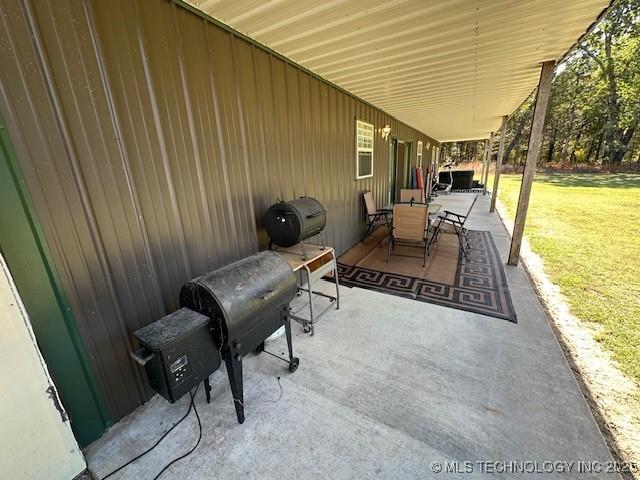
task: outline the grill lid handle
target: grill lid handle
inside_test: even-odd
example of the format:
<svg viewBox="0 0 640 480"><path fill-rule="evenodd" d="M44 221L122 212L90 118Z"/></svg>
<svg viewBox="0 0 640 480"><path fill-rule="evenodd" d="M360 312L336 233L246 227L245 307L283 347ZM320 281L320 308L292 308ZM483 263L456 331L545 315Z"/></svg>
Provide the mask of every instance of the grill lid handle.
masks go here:
<svg viewBox="0 0 640 480"><path fill-rule="evenodd" d="M326 214L326 210L323 209L308 215L307 216L306 218L312 218Z"/></svg>
<svg viewBox="0 0 640 480"><path fill-rule="evenodd" d="M284 215L295 215L295 212L289 210L273 208L273 212Z"/></svg>
<svg viewBox="0 0 640 480"><path fill-rule="evenodd" d="M144 366L153 358L154 354L149 352L143 347L134 352L130 352L131 357L139 364L142 366Z"/></svg>
<svg viewBox="0 0 640 480"><path fill-rule="evenodd" d="M270 299L276 295L276 290L270 290L268 291L260 297L262 300L266 300L265 301Z"/></svg>

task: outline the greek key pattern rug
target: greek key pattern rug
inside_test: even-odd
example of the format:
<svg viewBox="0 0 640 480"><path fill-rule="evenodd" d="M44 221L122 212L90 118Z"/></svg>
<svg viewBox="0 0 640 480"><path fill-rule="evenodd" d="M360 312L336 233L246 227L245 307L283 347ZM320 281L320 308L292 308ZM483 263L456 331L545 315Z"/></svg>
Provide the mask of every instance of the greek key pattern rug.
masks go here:
<svg viewBox="0 0 640 480"><path fill-rule="evenodd" d="M396 273L384 272L365 268L361 266L338 263L338 272L341 285L368 289L425 302L495 317L516 323L517 321L507 284L503 266L491 234L485 231L469 231L468 260L459 250L457 266L453 282L449 284L432 281L427 278L418 278ZM394 257L392 256L388 265L393 266ZM429 255L438 255L437 248Z"/></svg>

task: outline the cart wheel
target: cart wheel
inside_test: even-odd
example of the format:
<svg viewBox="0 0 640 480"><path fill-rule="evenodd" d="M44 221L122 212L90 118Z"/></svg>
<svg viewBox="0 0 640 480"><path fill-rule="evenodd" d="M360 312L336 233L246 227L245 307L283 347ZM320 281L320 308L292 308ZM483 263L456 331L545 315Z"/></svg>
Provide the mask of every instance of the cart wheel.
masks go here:
<svg viewBox="0 0 640 480"><path fill-rule="evenodd" d="M256 355L258 355L262 353L265 349L265 343L263 342L256 347L254 351Z"/></svg>
<svg viewBox="0 0 640 480"><path fill-rule="evenodd" d="M289 363L289 371L292 373L296 371L299 365L299 360L297 357L293 357Z"/></svg>
<svg viewBox="0 0 640 480"><path fill-rule="evenodd" d="M303 327L303 332L305 333L309 333L311 332L311 328L308 324L304 324Z"/></svg>

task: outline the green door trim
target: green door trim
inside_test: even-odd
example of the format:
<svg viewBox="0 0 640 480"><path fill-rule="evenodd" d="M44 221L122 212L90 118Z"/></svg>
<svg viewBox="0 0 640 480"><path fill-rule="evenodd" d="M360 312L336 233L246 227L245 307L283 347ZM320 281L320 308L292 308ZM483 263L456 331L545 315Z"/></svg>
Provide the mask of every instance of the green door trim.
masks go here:
<svg viewBox="0 0 640 480"><path fill-rule="evenodd" d="M80 445L85 446L100 436L109 424L109 417L101 394L95 380L72 312L62 288L40 223L28 191L1 113L0 115L0 250L9 268L31 321L37 342L61 397L64 406L71 420L71 426Z"/></svg>

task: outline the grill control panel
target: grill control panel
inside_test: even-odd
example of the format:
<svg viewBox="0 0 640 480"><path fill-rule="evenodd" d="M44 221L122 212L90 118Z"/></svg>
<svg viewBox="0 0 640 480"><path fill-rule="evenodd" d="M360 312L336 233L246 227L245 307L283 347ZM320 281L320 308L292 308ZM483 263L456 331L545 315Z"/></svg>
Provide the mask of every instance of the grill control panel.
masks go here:
<svg viewBox="0 0 640 480"><path fill-rule="evenodd" d="M188 359L188 356L185 354L177 359L171 364L169 368L175 384L179 384L191 375L191 370Z"/></svg>

